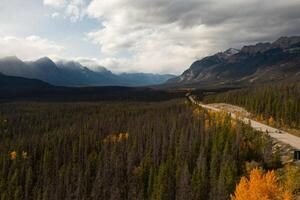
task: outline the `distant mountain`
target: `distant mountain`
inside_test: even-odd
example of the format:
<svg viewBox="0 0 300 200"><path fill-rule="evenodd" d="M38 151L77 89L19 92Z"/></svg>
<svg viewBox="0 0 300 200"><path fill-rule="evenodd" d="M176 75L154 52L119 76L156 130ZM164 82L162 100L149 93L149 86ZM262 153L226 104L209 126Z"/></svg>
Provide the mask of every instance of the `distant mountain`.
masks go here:
<svg viewBox="0 0 300 200"><path fill-rule="evenodd" d="M65 78L60 74L60 71L54 62L48 58L45 57L33 62L24 62L17 58L18 57L12 56L14 57L8 57L1 59L0 60L0 73L11 76L15 76L27 78L43 80L44 81L53 84L58 85L62 84L66 82Z"/></svg>
<svg viewBox="0 0 300 200"><path fill-rule="evenodd" d="M300 37L296 36L291 37L282 37L272 43L260 43L253 45L245 46L240 50L232 49L206 57L193 63L182 75L168 81L166 85L170 87L193 87L197 88L230 87L254 85L265 83L278 82L293 82L300 81Z"/></svg>
<svg viewBox="0 0 300 200"><path fill-rule="evenodd" d="M41 58L35 61L29 62L24 62L16 57L7 57L0 60L0 72L6 75L23 77L27 78L38 79L49 83L54 85L61 86L140 86L153 85L160 84L166 82L170 78L174 78L174 76L170 75L147 74L141 73L130 73L122 74L118 75L113 73L105 68L100 66L95 68L95 70L92 70L87 67L82 65L78 62L72 61L59 61L55 63L47 57Z"/></svg>
<svg viewBox="0 0 300 200"><path fill-rule="evenodd" d="M128 81L132 85L138 86L155 85L159 84L164 83L168 80L175 77L174 75L166 74L162 75L158 74L144 73L123 73L118 76L124 79Z"/></svg>
<svg viewBox="0 0 300 200"><path fill-rule="evenodd" d="M104 68L98 71L93 71L77 62L73 61L58 61L57 65L61 71L61 74L65 77L66 77L68 82L72 83L68 85L75 86L99 86L118 85L125 85L127 84L125 80L123 80L108 70Z"/></svg>
<svg viewBox="0 0 300 200"><path fill-rule="evenodd" d="M0 59L0 72L4 74L18 76L22 76L26 77L30 76L31 73L30 72L31 70L28 65L16 57L14 56L10 56L12 57L7 57Z"/></svg>

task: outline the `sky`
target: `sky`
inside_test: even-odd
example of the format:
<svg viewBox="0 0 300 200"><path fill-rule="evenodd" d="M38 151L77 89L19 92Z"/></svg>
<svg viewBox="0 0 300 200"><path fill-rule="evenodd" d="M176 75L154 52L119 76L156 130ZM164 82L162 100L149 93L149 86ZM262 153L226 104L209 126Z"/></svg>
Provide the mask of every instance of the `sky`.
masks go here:
<svg viewBox="0 0 300 200"><path fill-rule="evenodd" d="M56 60L62 59L78 61L85 65L92 67L99 65L103 66L114 72L136 72L181 74L185 70L196 60L227 49L231 47L240 48L244 45L276 40L280 36L300 35L300 0L172 0L0 0L0 57L10 56L14 55L24 60L32 60L46 56Z"/></svg>

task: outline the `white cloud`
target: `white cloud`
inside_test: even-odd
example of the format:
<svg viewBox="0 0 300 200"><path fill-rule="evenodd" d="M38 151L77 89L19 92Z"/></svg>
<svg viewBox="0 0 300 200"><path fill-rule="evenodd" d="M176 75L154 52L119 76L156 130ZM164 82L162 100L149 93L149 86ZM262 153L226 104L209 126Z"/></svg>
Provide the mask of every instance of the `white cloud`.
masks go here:
<svg viewBox="0 0 300 200"><path fill-rule="evenodd" d="M1 47L0 52L0 56L2 57L15 55L19 57L20 58L28 60L29 59L35 59L40 57L53 55L55 54L59 54L64 48L54 42L47 39L42 38L38 36L33 35L23 38L22 37L8 36L0 37L0 45Z"/></svg>
<svg viewBox="0 0 300 200"><path fill-rule="evenodd" d="M55 12L51 14L51 18L56 19L60 17L60 14L57 12Z"/></svg>
<svg viewBox="0 0 300 200"><path fill-rule="evenodd" d="M70 18L71 22L76 22L80 20L84 17L85 13L85 6L86 6L84 1L82 0L70 0L66 8L66 16Z"/></svg>
<svg viewBox="0 0 300 200"><path fill-rule="evenodd" d="M179 28L176 24L169 24L171 25L160 26L158 30L155 31L150 28L145 28L141 30L134 31L120 30L123 33L118 35L114 31L110 32L109 29L103 29L97 32L89 34L89 37L103 47L102 52L106 54L107 58L101 60L101 64L108 67L114 71L120 72L125 71L140 71L152 73L154 72L167 73L172 72L177 74L182 72L182 70L186 69L190 63L199 57L207 55L209 53L213 53L213 49L220 49L223 45L216 39L213 43L214 38L198 40L207 33L207 27L203 26L193 27L186 29ZM116 56L119 51L128 51L133 54L133 55L128 58L119 58Z"/></svg>
<svg viewBox="0 0 300 200"><path fill-rule="evenodd" d="M299 33L300 29L300 2L296 0L287 1L275 0L242 0L238 1L234 0L223 1L215 0L137 0L111 0L107 1L101 0L92 0L88 7L87 12L88 16L95 18L102 22L102 26L99 30L88 33L87 36L91 41L99 45L101 52L107 57L101 61L114 70L120 71L133 69L138 71L153 72L171 72L178 73L184 70L196 59L230 47L239 47L243 44L251 43L259 41L272 40L282 35ZM132 56L120 58L119 55L124 53Z"/></svg>
<svg viewBox="0 0 300 200"><path fill-rule="evenodd" d="M65 0L43 0L44 5L52 6L56 7L60 7L64 5L65 4Z"/></svg>
<svg viewBox="0 0 300 200"><path fill-rule="evenodd" d="M75 23L76 22L82 20L82 19L85 15L86 5L85 0L44 0L44 5L49 6L58 7L56 8L63 9L64 11L64 17L69 18L71 22ZM57 18L60 14L56 12L51 15L52 18Z"/></svg>

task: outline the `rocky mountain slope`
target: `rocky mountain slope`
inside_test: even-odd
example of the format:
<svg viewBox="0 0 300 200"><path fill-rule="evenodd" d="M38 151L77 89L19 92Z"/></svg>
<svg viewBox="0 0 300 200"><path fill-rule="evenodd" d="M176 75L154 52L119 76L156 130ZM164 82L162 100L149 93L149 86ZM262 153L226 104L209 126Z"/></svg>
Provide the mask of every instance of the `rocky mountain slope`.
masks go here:
<svg viewBox="0 0 300 200"><path fill-rule="evenodd" d="M271 43L259 43L255 45L245 46L241 50L232 49L206 57L193 63L188 70L178 77L172 79L167 82L167 86L180 87L194 87L198 88L227 87L235 87L282 81L287 82L291 82L300 81L300 37L295 36L293 37L282 37Z"/></svg>
<svg viewBox="0 0 300 200"><path fill-rule="evenodd" d="M142 86L160 84L165 82L169 79L175 77L171 75L148 74L144 73L133 73L115 74L103 67L98 67L97 70L92 70L87 67L82 65L78 62L72 61L59 61L55 63L47 57L41 58L35 61L29 62L24 62L16 57L8 57L0 59L0 72L6 75L22 77L41 80L54 85L63 86L133 86Z"/></svg>

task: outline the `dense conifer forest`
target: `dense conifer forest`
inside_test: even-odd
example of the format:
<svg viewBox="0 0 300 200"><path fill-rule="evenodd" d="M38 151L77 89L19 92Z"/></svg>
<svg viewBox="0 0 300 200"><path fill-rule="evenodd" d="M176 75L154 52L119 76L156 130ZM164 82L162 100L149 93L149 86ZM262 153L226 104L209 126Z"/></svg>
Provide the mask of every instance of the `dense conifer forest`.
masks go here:
<svg viewBox="0 0 300 200"><path fill-rule="evenodd" d="M171 100L164 102L139 102L63 103L11 103L1 104L0 114L1 118L0 133L0 188L1 200L24 200L92 199L114 200L123 199L160 199L164 200L181 199L226 200L232 194L240 178L246 172L245 163L254 160L271 169L275 166L276 160L272 155L269 139L258 132L254 131L248 126L232 120L225 114L209 113L194 107L184 100Z"/></svg>
<svg viewBox="0 0 300 200"><path fill-rule="evenodd" d="M211 95L204 98L204 102L208 103L217 102L224 102L237 105L244 107L258 118L258 120L264 120L276 126L282 126L290 128L295 128L300 129L300 84L281 84L279 85L269 85L231 91L215 95Z"/></svg>

